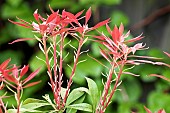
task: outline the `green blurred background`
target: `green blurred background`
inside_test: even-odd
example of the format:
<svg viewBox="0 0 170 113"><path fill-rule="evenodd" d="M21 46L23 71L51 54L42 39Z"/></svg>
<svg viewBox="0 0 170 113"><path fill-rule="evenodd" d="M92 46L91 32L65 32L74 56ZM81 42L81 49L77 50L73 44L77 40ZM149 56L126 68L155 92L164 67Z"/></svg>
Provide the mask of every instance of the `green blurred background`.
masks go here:
<svg viewBox="0 0 170 113"><path fill-rule="evenodd" d="M43 57L43 54L39 51L37 42L35 41L21 42L10 45L8 43L18 38L33 38L34 34L29 30L12 24L7 20L10 19L15 20L16 16L28 21L33 20L33 12L38 8L40 14L45 15L50 12L48 7L49 3L53 9L62 11L63 8L73 13L76 13L84 9L86 10L90 7L92 8L93 14L89 24L91 26L98 22L111 17L111 21L110 25L112 29L114 25L120 25L121 21L125 26L126 31L130 29L133 37L142 33L146 37L141 41L147 44L151 48L143 52L143 51L138 52L139 55L147 55L159 57L163 57L163 62L170 63L170 59L165 56L162 51L170 52L170 0L0 0L0 63L9 58L13 59L11 63L15 63L22 66L25 64L30 64L30 71L34 71L38 67L42 66L42 69L40 73L36 78L37 80L42 78L43 82L36 86L29 88L24 91L26 95L23 96L23 99L30 97L34 97L39 98L46 93L50 93L50 88L47 83L48 79L46 72L46 68L44 63L36 59L36 56ZM123 84L119 87L123 90L121 92L117 92L113 99L113 103L109 107L106 112L109 113L130 113L130 111L136 111L140 113L145 113L143 106L145 105L153 111L163 108L169 113L170 113L170 84L166 81L153 77L148 77L147 75L152 73L161 74L169 78L170 78L170 69L165 67L155 66L146 64L144 65L138 66L131 70L134 73L141 75L140 77L136 77L124 75L122 76ZM83 54L80 59L88 59L85 63L80 64L77 69L76 74L74 78L74 84L72 88L83 86L87 86L86 82L84 77L87 76L93 79L97 83L100 90L103 88L102 83L102 79L101 72L107 72L100 64ZM105 60L100 56L98 45L94 43L88 43L85 45L85 49L90 48L90 54L94 56L101 61ZM64 68L64 80L63 87L66 87L66 81L70 71L65 65ZM9 105L14 104L14 99L10 98L10 102L8 98L6 101L9 101ZM105 32L105 28L103 27L98 30ZM71 59L67 59L66 62L73 63ZM72 45L76 46L77 42L72 41ZM1 95L5 90L0 92Z"/></svg>

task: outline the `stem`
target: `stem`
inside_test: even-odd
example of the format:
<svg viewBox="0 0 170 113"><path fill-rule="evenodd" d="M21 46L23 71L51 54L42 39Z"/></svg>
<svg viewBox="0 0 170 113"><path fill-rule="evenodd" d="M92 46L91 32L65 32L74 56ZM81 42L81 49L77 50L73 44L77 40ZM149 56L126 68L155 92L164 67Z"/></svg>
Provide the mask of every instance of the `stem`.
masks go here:
<svg viewBox="0 0 170 113"><path fill-rule="evenodd" d="M65 104L69 93L69 90L71 86L73 77L74 76L77 65L79 56L80 56L80 51L83 44L83 40L84 41L82 37L79 42L79 46L76 54L76 57L72 71L69 81L67 85L67 88L64 99L64 102ZM63 104L63 106L64 106L64 105Z"/></svg>
<svg viewBox="0 0 170 113"><path fill-rule="evenodd" d="M123 60L121 67L119 71L118 76L115 83L113 88L110 94L107 102L105 106L104 107L104 112L105 110L109 104L113 96L113 95L115 92L117 88L117 86L118 84L123 71L124 63L124 62Z"/></svg>
<svg viewBox="0 0 170 113"><path fill-rule="evenodd" d="M1 96L0 99L0 107L2 106L2 108L3 108L5 113L7 113L6 107L5 106L3 102ZM3 113L3 110L0 108L0 112L1 113L2 112Z"/></svg>
<svg viewBox="0 0 170 113"><path fill-rule="evenodd" d="M104 89L101 100L101 104L103 107L106 100L109 90L111 84L112 78L114 67L114 66L113 64L109 72L109 77L108 75L107 81L105 85Z"/></svg>
<svg viewBox="0 0 170 113"><path fill-rule="evenodd" d="M20 95L21 85L19 84L17 88L17 96L16 94L17 98L17 113L20 113L20 97L21 99Z"/></svg>
<svg viewBox="0 0 170 113"><path fill-rule="evenodd" d="M47 47L46 42L46 38L44 35L43 39L44 53L45 53L46 63L49 74L50 81L52 86L51 85L54 96L56 104L58 104L57 100L58 96L58 94L57 96L54 90L54 82L53 81L51 69L49 61Z"/></svg>

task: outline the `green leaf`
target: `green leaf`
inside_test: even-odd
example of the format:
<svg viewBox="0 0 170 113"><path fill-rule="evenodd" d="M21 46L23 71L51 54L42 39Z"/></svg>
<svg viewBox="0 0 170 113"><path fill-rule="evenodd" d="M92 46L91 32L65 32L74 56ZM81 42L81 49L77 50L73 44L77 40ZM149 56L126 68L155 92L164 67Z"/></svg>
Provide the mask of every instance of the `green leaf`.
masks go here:
<svg viewBox="0 0 170 113"><path fill-rule="evenodd" d="M78 99L77 100L72 103L74 104L83 103L84 100L86 96L84 95ZM67 108L66 111L66 113L76 113L77 111L77 109Z"/></svg>
<svg viewBox="0 0 170 113"><path fill-rule="evenodd" d="M96 109L99 99L99 95L100 97L97 85L92 79L86 77L87 83L88 83L89 93L90 96L92 101L93 109L94 111Z"/></svg>
<svg viewBox="0 0 170 113"><path fill-rule="evenodd" d="M80 110L83 111L92 112L92 106L89 104L85 103L81 103L79 104L73 104L66 107L69 108Z"/></svg>
<svg viewBox="0 0 170 113"><path fill-rule="evenodd" d="M44 54L40 51L36 53L31 57L31 58L29 62L30 66L30 69L33 71L37 69L37 67L41 67L41 69L39 73L39 74L46 70L46 65L44 61L43 63L43 61L38 59L39 58L40 58L44 60L45 60L45 58ZM37 57L38 57L38 58L37 58Z"/></svg>
<svg viewBox="0 0 170 113"><path fill-rule="evenodd" d="M29 98L25 100L22 105L21 108L29 110L33 110L39 108L43 106L45 106L50 105L48 103L42 100L31 98Z"/></svg>
<svg viewBox="0 0 170 113"><path fill-rule="evenodd" d="M129 19L128 18L123 12L119 11L114 11L111 15L112 20L110 24L112 25L110 26L119 25L122 23L123 23L125 27L129 22Z"/></svg>
<svg viewBox="0 0 170 113"><path fill-rule="evenodd" d="M153 92L149 95L148 100L148 108L150 108L153 112L154 110L154 112L159 110L160 109L165 109L166 113L170 113L170 109L169 105L170 99L170 95L168 94L167 94L160 92Z"/></svg>
<svg viewBox="0 0 170 113"><path fill-rule="evenodd" d="M85 60L87 61L78 64L76 70L75 74L73 78L73 81L76 83L81 84L85 84L85 76L99 77L97 76L99 76L102 69L103 69L102 65L101 65L97 62L94 60L90 58L85 55L83 56L81 56L79 60L79 61L81 60ZM66 74L69 78L71 71L71 70L70 68L66 68Z"/></svg>
<svg viewBox="0 0 170 113"><path fill-rule="evenodd" d="M22 1L23 0L7 0L8 4L9 4L14 7L15 7L19 6Z"/></svg>
<svg viewBox="0 0 170 113"><path fill-rule="evenodd" d="M82 87L78 88L77 88L72 91L69 95L66 102L66 105L70 105L71 103L75 101L79 98L86 92L87 94L88 90L89 89Z"/></svg>

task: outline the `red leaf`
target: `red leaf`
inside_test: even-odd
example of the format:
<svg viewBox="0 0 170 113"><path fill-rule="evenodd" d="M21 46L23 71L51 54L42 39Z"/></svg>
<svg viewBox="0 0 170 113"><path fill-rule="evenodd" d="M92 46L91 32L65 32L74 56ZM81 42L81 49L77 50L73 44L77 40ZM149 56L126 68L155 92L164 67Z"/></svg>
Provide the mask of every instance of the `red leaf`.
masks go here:
<svg viewBox="0 0 170 113"><path fill-rule="evenodd" d="M83 10L79 12L74 16L77 18L85 11Z"/></svg>
<svg viewBox="0 0 170 113"><path fill-rule="evenodd" d="M100 22L93 27L92 28L92 29L96 29L108 23L109 23L110 19L110 18L106 20L105 20L101 22Z"/></svg>
<svg viewBox="0 0 170 113"><path fill-rule="evenodd" d="M106 24L107 31L108 31L110 35L112 34L111 31L110 26L109 28L108 24Z"/></svg>
<svg viewBox="0 0 170 113"><path fill-rule="evenodd" d="M164 109L162 109L157 112L159 113L166 113Z"/></svg>
<svg viewBox="0 0 170 113"><path fill-rule="evenodd" d="M47 24L51 22L52 21L57 18L58 13L56 12L54 13L52 13L47 19L47 23L46 21Z"/></svg>
<svg viewBox="0 0 170 113"><path fill-rule="evenodd" d="M89 20L91 16L91 6L87 11L85 15L85 26Z"/></svg>
<svg viewBox="0 0 170 113"><path fill-rule="evenodd" d="M11 60L10 58L6 60L0 65L0 69L5 69L8 65Z"/></svg>
<svg viewBox="0 0 170 113"><path fill-rule="evenodd" d="M50 11L53 13L54 13L54 11L49 4Z"/></svg>
<svg viewBox="0 0 170 113"><path fill-rule="evenodd" d="M25 75L28 70L29 66L28 64L27 66L25 66L21 69L20 74L21 79L23 75Z"/></svg>
<svg viewBox="0 0 170 113"><path fill-rule="evenodd" d="M33 78L39 73L40 69L39 67L37 70L32 73L23 81L23 85L29 81Z"/></svg>
<svg viewBox="0 0 170 113"><path fill-rule="evenodd" d="M10 43L8 44L12 44L18 42L24 41L33 40L32 38L19 38L21 39L17 39L13 41Z"/></svg>
<svg viewBox="0 0 170 113"><path fill-rule="evenodd" d="M124 27L122 23L121 24L119 28L119 32L120 36L122 35L124 31Z"/></svg>
<svg viewBox="0 0 170 113"><path fill-rule="evenodd" d="M167 81L170 82L170 79L169 79L164 76L155 74L151 74L148 76L153 76L158 77Z"/></svg>
<svg viewBox="0 0 170 113"><path fill-rule="evenodd" d="M144 108L145 109L147 113L152 113L145 105Z"/></svg>
<svg viewBox="0 0 170 113"><path fill-rule="evenodd" d="M47 25L39 25L40 31L42 34L46 31L44 30L47 30Z"/></svg>
<svg viewBox="0 0 170 113"><path fill-rule="evenodd" d="M24 88L26 88L39 84L41 81L42 80L30 83L23 87Z"/></svg>
<svg viewBox="0 0 170 113"><path fill-rule="evenodd" d="M125 43L128 43L137 41L143 39L141 38L145 38L141 36L142 34L132 39L125 41Z"/></svg>
<svg viewBox="0 0 170 113"><path fill-rule="evenodd" d="M37 13L38 11L38 9L36 9L33 15L37 22L39 22L39 14Z"/></svg>
<svg viewBox="0 0 170 113"><path fill-rule="evenodd" d="M12 23L26 28L31 28L31 26L18 22L14 22L14 21L7 19Z"/></svg>
<svg viewBox="0 0 170 113"><path fill-rule="evenodd" d="M113 41L117 44L120 40L119 39L120 37L119 30L116 25L115 26L112 32L112 37Z"/></svg>

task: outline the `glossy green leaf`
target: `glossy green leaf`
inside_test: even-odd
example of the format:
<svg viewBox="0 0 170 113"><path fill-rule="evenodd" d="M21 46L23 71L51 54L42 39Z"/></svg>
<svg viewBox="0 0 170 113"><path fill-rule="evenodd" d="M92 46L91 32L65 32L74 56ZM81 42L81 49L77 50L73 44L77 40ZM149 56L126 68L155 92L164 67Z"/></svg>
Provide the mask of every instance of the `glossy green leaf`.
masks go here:
<svg viewBox="0 0 170 113"><path fill-rule="evenodd" d="M84 95L78 99L77 100L72 103L74 104L83 103L84 100L86 96ZM67 108L66 111L66 113L77 113L77 109Z"/></svg>
<svg viewBox="0 0 170 113"><path fill-rule="evenodd" d="M100 97L97 85L92 79L86 77L86 78L88 85L89 90L89 94L91 98L93 109L94 112L96 108L99 100L99 95Z"/></svg>
<svg viewBox="0 0 170 113"><path fill-rule="evenodd" d="M29 99L26 99L23 103L21 107L22 108L30 110L33 110L39 108L43 106L45 106L50 105L48 103L42 100L31 98L27 98Z"/></svg>
<svg viewBox="0 0 170 113"><path fill-rule="evenodd" d="M69 108L80 110L83 111L92 112L92 106L89 104L85 103L81 103L79 104L73 104L66 107Z"/></svg>
<svg viewBox="0 0 170 113"><path fill-rule="evenodd" d="M82 87L74 89L73 90L69 95L66 102L66 105L70 105L71 103L75 101L79 98L86 92L87 94L88 90L89 89Z"/></svg>

